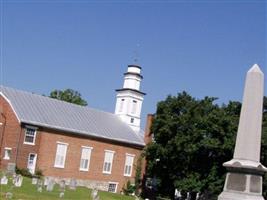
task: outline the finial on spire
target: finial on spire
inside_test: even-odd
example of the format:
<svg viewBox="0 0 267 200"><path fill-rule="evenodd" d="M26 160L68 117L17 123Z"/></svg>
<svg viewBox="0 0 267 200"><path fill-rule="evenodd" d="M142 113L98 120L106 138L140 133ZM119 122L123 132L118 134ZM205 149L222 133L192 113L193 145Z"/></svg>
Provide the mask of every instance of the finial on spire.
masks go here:
<svg viewBox="0 0 267 200"><path fill-rule="evenodd" d="M136 44L136 47L134 51L134 55L133 60L134 60L134 64L138 64L139 58L139 52L140 44Z"/></svg>

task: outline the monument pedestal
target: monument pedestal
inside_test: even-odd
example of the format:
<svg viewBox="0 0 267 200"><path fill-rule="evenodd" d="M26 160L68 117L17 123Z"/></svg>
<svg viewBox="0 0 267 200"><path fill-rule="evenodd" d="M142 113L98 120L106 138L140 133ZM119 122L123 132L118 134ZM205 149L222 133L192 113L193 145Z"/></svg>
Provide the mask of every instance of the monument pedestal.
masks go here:
<svg viewBox="0 0 267 200"><path fill-rule="evenodd" d="M245 194L242 193L242 194L235 192L229 192L225 191L223 192L219 195L218 200L264 200L264 197L263 199L262 195Z"/></svg>
<svg viewBox="0 0 267 200"><path fill-rule="evenodd" d="M236 173L228 172L227 175L223 192L219 195L218 200L265 200L262 196L262 176L260 175L256 175L240 173Z"/></svg>
<svg viewBox="0 0 267 200"><path fill-rule="evenodd" d="M261 163L257 162L242 160L234 159L230 161L225 163L224 164L228 171L226 178L223 192L219 195L218 200L265 200L262 196L262 176L266 169Z"/></svg>

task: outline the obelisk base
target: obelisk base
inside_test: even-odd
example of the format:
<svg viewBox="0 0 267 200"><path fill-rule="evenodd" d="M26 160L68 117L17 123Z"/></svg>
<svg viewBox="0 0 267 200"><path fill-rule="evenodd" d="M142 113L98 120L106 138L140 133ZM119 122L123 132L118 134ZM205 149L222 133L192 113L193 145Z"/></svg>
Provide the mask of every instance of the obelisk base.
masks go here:
<svg viewBox="0 0 267 200"><path fill-rule="evenodd" d="M236 172L228 172L227 174L223 192L219 195L218 200L265 200L262 196L262 177L260 174L252 173Z"/></svg>
<svg viewBox="0 0 267 200"><path fill-rule="evenodd" d="M265 199L261 196L263 195L254 195L244 194L233 192L228 192L224 191L219 195L218 200L263 200Z"/></svg>

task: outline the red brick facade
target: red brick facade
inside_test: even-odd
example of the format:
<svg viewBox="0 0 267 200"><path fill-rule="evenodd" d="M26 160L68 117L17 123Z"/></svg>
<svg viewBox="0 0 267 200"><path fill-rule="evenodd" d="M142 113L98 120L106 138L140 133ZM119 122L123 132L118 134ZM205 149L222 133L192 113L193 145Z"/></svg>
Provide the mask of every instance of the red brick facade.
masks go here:
<svg viewBox="0 0 267 200"><path fill-rule="evenodd" d="M35 141L35 145L24 144L25 132L25 123L21 125L7 100L0 96L1 114L0 123L1 121L0 132L0 145L1 149L0 156L0 167L4 170L9 162L16 163L17 167L22 168L27 168L28 158L30 153L37 154L36 169L41 169L44 175L60 178L72 178L86 180L110 182L114 182L118 183L117 192L121 191L123 187L129 179L134 182L136 162L139 157L143 147L120 143L107 140L99 140L101 139L87 137L73 133L69 133L47 129L40 127L36 127L37 129ZM64 168L58 168L54 167L57 146L57 142L68 143L65 164ZM92 147L89 170L85 172L79 170L80 164L82 146L87 146ZM111 174L103 174L103 166L105 150L110 150L115 152L114 154ZM124 170L126 154L130 154L135 155L131 177L124 176ZM12 149L10 159L8 160L4 159L5 149L7 147Z"/></svg>

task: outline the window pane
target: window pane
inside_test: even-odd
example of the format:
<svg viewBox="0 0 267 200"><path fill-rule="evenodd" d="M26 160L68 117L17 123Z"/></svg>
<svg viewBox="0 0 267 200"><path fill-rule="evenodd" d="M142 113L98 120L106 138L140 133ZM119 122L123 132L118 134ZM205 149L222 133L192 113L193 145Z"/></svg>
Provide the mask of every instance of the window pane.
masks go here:
<svg viewBox="0 0 267 200"><path fill-rule="evenodd" d="M113 155L115 153L106 151L105 153L104 162L103 168L103 172L108 173L110 173L112 169Z"/></svg>
<svg viewBox="0 0 267 200"><path fill-rule="evenodd" d="M67 146L66 144L57 144L57 148L55 162L55 166L58 167L64 167L65 161L66 156Z"/></svg>
<svg viewBox="0 0 267 200"><path fill-rule="evenodd" d="M117 184L115 183L109 183L108 190L110 192L111 192L115 193L116 191Z"/></svg>
<svg viewBox="0 0 267 200"><path fill-rule="evenodd" d="M91 148L82 147L81 159L80 164L80 169L84 170L88 170L89 169L89 165L91 153Z"/></svg>
<svg viewBox="0 0 267 200"><path fill-rule="evenodd" d="M34 144L34 140L36 132L36 130L31 128L26 128L25 135L25 137L24 142L29 143L30 143Z"/></svg>
<svg viewBox="0 0 267 200"><path fill-rule="evenodd" d="M3 159L9 160L11 156L11 148L5 148L4 153L4 158Z"/></svg>
<svg viewBox="0 0 267 200"><path fill-rule="evenodd" d="M134 156L130 155L126 155L125 162L124 175L127 176L131 176L133 163L134 159Z"/></svg>

